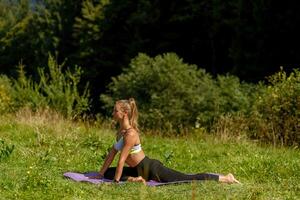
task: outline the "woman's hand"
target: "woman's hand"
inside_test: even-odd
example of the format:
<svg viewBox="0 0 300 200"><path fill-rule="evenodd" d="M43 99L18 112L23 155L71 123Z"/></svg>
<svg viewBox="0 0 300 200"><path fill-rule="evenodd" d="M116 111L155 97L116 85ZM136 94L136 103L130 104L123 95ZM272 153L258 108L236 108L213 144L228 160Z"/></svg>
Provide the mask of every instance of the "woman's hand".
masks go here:
<svg viewBox="0 0 300 200"><path fill-rule="evenodd" d="M100 173L96 174L98 175L90 176L87 177L90 179L100 179L104 178L104 175Z"/></svg>

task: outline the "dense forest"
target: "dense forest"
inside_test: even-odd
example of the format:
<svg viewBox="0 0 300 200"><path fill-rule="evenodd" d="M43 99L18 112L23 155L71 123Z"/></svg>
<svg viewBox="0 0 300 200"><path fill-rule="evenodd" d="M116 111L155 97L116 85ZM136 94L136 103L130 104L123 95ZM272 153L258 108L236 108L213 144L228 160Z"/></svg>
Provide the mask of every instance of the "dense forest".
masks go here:
<svg viewBox="0 0 300 200"><path fill-rule="evenodd" d="M226 1L214 0L186 0L176 1L140 0L136 1L128 0L0 0L0 72L12 77L17 77L18 64L22 63L25 67L25 71L34 78L37 77L37 68L46 66L50 54L54 55L58 62L74 68L78 64L83 70L83 82L89 82L94 105L98 105L99 95L104 92L112 77L121 74L123 69L128 67L131 59L142 53L153 56L173 51L187 63L194 64L215 76L228 73L234 75L247 82L257 82L278 71L281 65L287 71L299 66L300 52L297 26L300 22L299 7L296 1L281 2L266 0L230 0Z"/></svg>

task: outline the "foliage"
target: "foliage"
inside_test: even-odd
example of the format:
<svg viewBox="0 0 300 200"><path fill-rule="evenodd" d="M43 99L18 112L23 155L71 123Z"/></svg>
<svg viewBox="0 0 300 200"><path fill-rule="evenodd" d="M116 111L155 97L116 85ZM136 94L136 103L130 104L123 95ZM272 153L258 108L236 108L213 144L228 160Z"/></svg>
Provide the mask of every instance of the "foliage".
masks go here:
<svg viewBox="0 0 300 200"><path fill-rule="evenodd" d="M11 1L12 0L2 0L0 3L0 38L4 37L10 29L14 27L17 23L25 17L27 16L29 10L28 9L28 4L29 4L28 0Z"/></svg>
<svg viewBox="0 0 300 200"><path fill-rule="evenodd" d="M19 75L17 80L14 80L13 86L12 95L14 102L15 108L13 109L17 110L20 108L24 107L28 107L34 110L38 109L39 108L47 107L47 103L46 98L40 91L41 90L41 86L33 81L30 77L27 77L25 72L24 69L25 67L21 62L18 67L19 67Z"/></svg>
<svg viewBox="0 0 300 200"><path fill-rule="evenodd" d="M75 15L80 11L81 0L76 1L62 0L47 0L32 2L28 0L20 0L20 2L16 1L11 1L13 6L7 6L7 14L4 18L4 21L10 22L10 26L6 26L6 28L1 30L1 25L0 28L0 36L2 31L4 37L0 37L0 44L2 47L0 50L1 68L11 75L15 75L16 71L13 67L17 65L21 60L27 67L28 74L33 75L33 79L37 74L37 67L46 65L48 58L48 53L64 55L58 59L63 60L71 55L74 48L72 37L73 24L75 19ZM8 14L12 12L13 17L12 20L7 20L11 18Z"/></svg>
<svg viewBox="0 0 300 200"><path fill-rule="evenodd" d="M0 0L0 68L1 72L13 77L17 77L16 67L20 61L27 66L26 72L34 79L38 76L37 68L47 64L49 52L56 55L59 62L64 62L69 66L80 65L84 70L83 78L91 83L92 95L95 100L104 91L106 86L110 81L111 77L119 75L122 71L140 51L152 56L168 52L175 52L186 61L197 65L213 75L228 73L236 75L243 80L258 81L278 69L279 63L299 63L299 49L296 42L299 34L297 27L299 20L298 9L295 1L288 4L280 5L276 1L262 0L247 1L243 0L230 0L226 1L216 0L162 1L142 0L136 1L96 0ZM93 110L98 113L99 101L95 101ZM278 13L278 5L283 10ZM286 66L289 70L295 66Z"/></svg>
<svg viewBox="0 0 300 200"><path fill-rule="evenodd" d="M4 0L0 2L0 60L1 72L4 72L10 75L14 73L13 66L23 58L28 57L24 55L32 54L35 51L29 51L28 41L29 42L31 41L30 34L28 30L29 25L32 18L32 13L29 7L29 0L11 1ZM22 57L19 56L22 55Z"/></svg>
<svg viewBox="0 0 300 200"><path fill-rule="evenodd" d="M80 77L91 82L93 99L103 93L112 76L117 77L133 58L141 51L151 56L170 52L174 52L189 63L195 63L206 71L194 66L194 70L197 75L187 76L186 72L182 72L184 79L174 72L174 68L166 66L167 71L157 68L160 75L156 75L151 67L139 67L143 84L130 83L128 87L143 87L148 90L137 89L141 107L142 125L149 127L180 129L185 126L210 127L220 119L221 124L233 116L233 120L247 122L250 137L263 139L289 145L298 144L299 136L295 134L298 129L298 104L289 99L297 99L298 88L294 89L295 80L289 87L287 81L271 81L268 89L263 84L255 86L241 82L237 77L218 75L227 72L237 75L244 80L261 80L264 76L277 70L278 63L299 63L299 49L297 45L299 17L296 2L280 5L282 11L278 13L278 2L265 0L244 1L197 0L181 1L159 1L141 0L137 2L130 0L123 1L109 0L43 0L39 1L21 0L0 0L0 71L17 78L16 64L21 63L27 66L26 71L29 78L19 78L23 85L17 94L8 88L0 90L0 112L7 111L9 107L26 105L33 108L51 106L62 110L67 115L76 115L69 110L81 108L70 107L74 98L66 98L69 106L63 105L62 101L54 100L53 88L47 87L44 92L41 75L48 70L37 67L47 66L49 52L56 55L57 60L71 66L79 65L86 70L80 72ZM106 107L114 101L107 95L103 95L102 100ZM112 88L121 86L113 84L108 87L114 98L119 98ZM148 66L155 65L151 58L139 62ZM86 86L78 82L79 93L85 94ZM99 112L99 102L95 99L93 113ZM135 96L131 90L118 93L127 96ZM136 78L134 75L128 75L127 83ZM295 66L285 66L288 73ZM17 102L9 102L11 94ZM58 91L60 86L51 83ZM291 91L285 96L282 91ZM212 73L216 80L209 75L208 71ZM177 62L178 66L186 64ZM124 70L123 74L131 71ZM115 82L122 81L115 78ZM280 119L281 114L285 119Z"/></svg>
<svg viewBox="0 0 300 200"><path fill-rule="evenodd" d="M81 11L81 16L77 16L75 19L73 37L74 35L74 39L78 41L79 50L81 55L79 55L81 59L85 59L87 57L96 57L97 54L93 48L96 43L101 39L103 33L102 22L105 17L103 11L105 6L109 2L106 0L102 0L98 3L94 5L94 1L88 0L82 2Z"/></svg>
<svg viewBox="0 0 300 200"><path fill-rule="evenodd" d="M211 83L209 83L213 85L209 89L210 91L205 90L201 92L202 97L201 102L201 106L198 111L199 113L197 117L197 126L205 125L211 127L215 121L217 121L220 116L226 115L243 113L246 114L250 112L250 105L253 100L252 93L255 89L255 86L251 84L240 82L239 78L231 75L218 75L216 79Z"/></svg>
<svg viewBox="0 0 300 200"><path fill-rule="evenodd" d="M216 81L207 73L203 69L199 69L194 65L185 64L175 53L168 53L151 58L145 54L140 54L131 62L130 67L124 70L124 73L113 79L112 83L108 86L109 95L102 95L101 98L108 110L112 109L115 100L122 98L126 98L133 97L137 100L140 113L142 126L153 129L162 129L166 128L178 130L184 127L191 127L196 123L202 126L209 126L216 116L226 112L246 112L249 106L249 102L245 87L239 82L238 78L231 76L219 76Z"/></svg>
<svg viewBox="0 0 300 200"><path fill-rule="evenodd" d="M299 146L300 142L300 71L296 69L288 75L281 67L281 70L268 78L270 84L259 95L257 100L254 105L252 117L259 126L254 126L256 131L255 136L271 142L275 144L290 145L295 145Z"/></svg>
<svg viewBox="0 0 300 200"><path fill-rule="evenodd" d="M5 141L0 138L0 161L2 161L4 159L9 157L12 153L15 147L14 145L10 145L5 142Z"/></svg>
<svg viewBox="0 0 300 200"><path fill-rule="evenodd" d="M282 69L273 75L268 77L268 84L259 83L253 87L250 102L249 111L242 113L231 113L222 114L217 118L212 126L212 130L216 135L220 135L224 138L236 137L241 138L246 137L262 141L276 145L282 145L299 147L300 141L300 125L300 72L297 68L289 74Z"/></svg>
<svg viewBox="0 0 300 200"><path fill-rule="evenodd" d="M11 111L13 105L13 101L11 95L12 87L10 79L6 76L5 75L1 75L0 78L0 113L8 112Z"/></svg>
<svg viewBox="0 0 300 200"><path fill-rule="evenodd" d="M184 64L175 54L166 54L152 58L144 54L139 54L131 63L129 68L124 70L124 73L113 79L113 82L108 86L112 96L102 95L101 99L105 104L107 108L111 109L116 99L134 97L137 101L141 119L141 124L147 128L156 127L157 129L162 128L166 128L166 126L171 126L183 124L192 123L195 118L195 113L187 112L196 106L198 96L190 94L195 94L199 84L198 77L203 76L203 79L210 81L210 77L202 70L197 70L196 66Z"/></svg>
<svg viewBox="0 0 300 200"><path fill-rule="evenodd" d="M89 93L86 85L84 92L81 95L78 90L78 84L79 84L82 72L80 67L76 67L74 72L68 69L63 71L64 63L59 65L51 55L49 55L48 66L49 73L42 68L39 68L38 73L40 81L35 83L31 78L26 77L24 70L22 65L20 65L20 72L18 80L15 81L14 87L15 91L14 96L16 103L19 107L29 107L35 110L42 107L49 107L61 113L68 118L72 118L76 117L89 109Z"/></svg>

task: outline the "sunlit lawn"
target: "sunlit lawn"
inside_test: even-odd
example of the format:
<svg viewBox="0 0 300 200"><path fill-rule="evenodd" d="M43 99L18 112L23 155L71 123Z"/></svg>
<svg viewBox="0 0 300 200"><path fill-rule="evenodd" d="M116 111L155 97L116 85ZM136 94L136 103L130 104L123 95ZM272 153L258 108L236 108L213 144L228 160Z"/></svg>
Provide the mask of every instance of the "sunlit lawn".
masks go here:
<svg viewBox="0 0 300 200"><path fill-rule="evenodd" d="M122 185L97 185L74 182L63 177L63 172L72 171L82 172L98 170L108 149L113 141L114 132L107 126L102 126L95 124L72 123L61 118L25 115L23 116L2 116L0 120L0 138L4 143L1 148L2 154L6 147L15 145L15 149L8 157L2 156L0 162L0 199L300 199L300 154L298 149L276 148L266 145L258 145L252 141L220 140L215 137L200 132L196 135L177 137L165 137L146 134L142 135L143 149L149 157L158 159L170 167L185 172L201 172L232 173L243 183L239 185L230 185L213 182L196 182L189 184L184 184L155 187L148 187L135 183L129 183Z"/></svg>

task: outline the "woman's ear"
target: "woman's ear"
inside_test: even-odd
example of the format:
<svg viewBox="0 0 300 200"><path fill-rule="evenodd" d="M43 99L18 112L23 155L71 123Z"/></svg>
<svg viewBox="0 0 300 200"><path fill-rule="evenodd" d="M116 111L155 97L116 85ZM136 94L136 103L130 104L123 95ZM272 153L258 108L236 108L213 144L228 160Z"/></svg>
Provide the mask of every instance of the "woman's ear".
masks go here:
<svg viewBox="0 0 300 200"><path fill-rule="evenodd" d="M125 111L123 114L123 118L127 117L128 119L128 112Z"/></svg>

